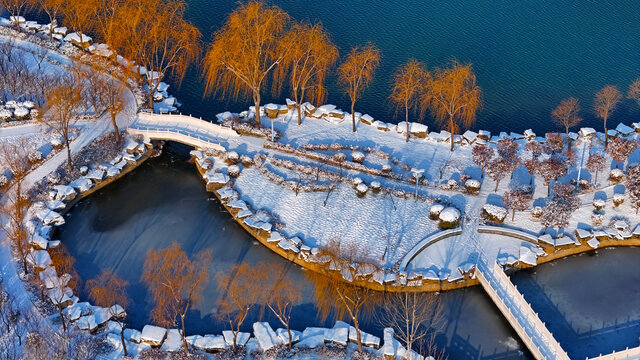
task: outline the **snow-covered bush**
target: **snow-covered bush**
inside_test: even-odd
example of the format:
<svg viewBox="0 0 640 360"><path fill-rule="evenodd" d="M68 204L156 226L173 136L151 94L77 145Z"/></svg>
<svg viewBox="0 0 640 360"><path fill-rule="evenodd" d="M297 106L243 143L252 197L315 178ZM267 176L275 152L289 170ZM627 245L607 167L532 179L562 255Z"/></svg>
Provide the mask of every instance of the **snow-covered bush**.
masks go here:
<svg viewBox="0 0 640 360"><path fill-rule="evenodd" d="M228 167L228 175L232 177L238 177L240 174L240 167L236 165L232 165Z"/></svg>
<svg viewBox="0 0 640 360"><path fill-rule="evenodd" d="M30 113L28 109L24 107L17 107L14 112L14 116L16 119L17 120L27 120L29 117Z"/></svg>
<svg viewBox="0 0 640 360"><path fill-rule="evenodd" d="M364 162L365 156L362 152L358 151L354 151L353 153L352 151L352 158L353 162L360 163Z"/></svg>
<svg viewBox="0 0 640 360"><path fill-rule="evenodd" d="M9 181L8 177L7 176L3 174L4 175L0 175L0 187L4 187L4 186L8 185Z"/></svg>
<svg viewBox="0 0 640 360"><path fill-rule="evenodd" d="M357 194L359 197L364 197L366 193L368 190L368 186L363 183L359 183L356 188Z"/></svg>
<svg viewBox="0 0 640 360"><path fill-rule="evenodd" d="M47 181L51 184L58 184L61 180L60 174L56 172L53 172L47 175Z"/></svg>
<svg viewBox="0 0 640 360"><path fill-rule="evenodd" d="M439 217L440 222L439 223L439 227L442 229L450 229L459 226L460 219L461 215L459 210L452 207L448 207L440 212Z"/></svg>
<svg viewBox="0 0 640 360"><path fill-rule="evenodd" d="M400 189L396 189L393 191L393 195L399 198L403 198L403 200L406 196L406 192L404 190Z"/></svg>
<svg viewBox="0 0 640 360"><path fill-rule="evenodd" d="M433 204L430 208L430 213L429 211L430 217L431 219L435 220L439 218L440 213L444 210L444 206L441 204Z"/></svg>
<svg viewBox="0 0 640 360"><path fill-rule="evenodd" d="M490 204L485 204L483 208L483 214L487 220L493 222L502 223L505 219L508 213L507 209L502 207Z"/></svg>
<svg viewBox="0 0 640 360"><path fill-rule="evenodd" d="M538 206L534 206L531 212L531 216L536 219L541 217L543 212L542 207Z"/></svg>
<svg viewBox="0 0 640 360"><path fill-rule="evenodd" d="M342 162L346 161L346 155L343 153L339 152L339 153L334 154L332 158L334 161L342 163Z"/></svg>
<svg viewBox="0 0 640 360"><path fill-rule="evenodd" d="M600 199L594 199L592 204L596 210L602 210L605 206L606 204L604 200Z"/></svg>
<svg viewBox="0 0 640 360"><path fill-rule="evenodd" d="M0 109L0 121L2 121L7 122L11 120L13 116L13 114L12 110L6 109L2 108L4 109Z"/></svg>
<svg viewBox="0 0 640 360"><path fill-rule="evenodd" d="M371 181L370 187L373 193L378 193L381 189L381 183L377 181L373 181L372 183Z"/></svg>
<svg viewBox="0 0 640 360"><path fill-rule="evenodd" d="M595 227L597 227L601 226L604 220L604 215L603 213L594 211L594 212L591 216L591 225Z"/></svg>
<svg viewBox="0 0 640 360"><path fill-rule="evenodd" d="M613 198L613 202L616 207L620 205L624 202L624 195L622 194L615 194Z"/></svg>
<svg viewBox="0 0 640 360"><path fill-rule="evenodd" d="M457 190L459 187L457 180L451 179L449 180L448 180L446 184L442 184L441 187L442 190Z"/></svg>
<svg viewBox="0 0 640 360"><path fill-rule="evenodd" d="M50 143L54 149L58 149L62 147L63 145L61 140L59 139L52 139Z"/></svg>
<svg viewBox="0 0 640 360"><path fill-rule="evenodd" d="M360 178L358 177L354 177L356 178L353 178L351 182L352 182L353 186L357 187L359 185L364 181Z"/></svg>
<svg viewBox="0 0 640 360"><path fill-rule="evenodd" d="M387 174L392 172L392 169L390 165L386 164L382 166L382 171L381 169L382 173L383 173Z"/></svg>
<svg viewBox="0 0 640 360"><path fill-rule="evenodd" d="M610 180L613 182L617 183L623 180L624 176L624 172L622 170L618 169L612 169L610 173Z"/></svg>
<svg viewBox="0 0 640 360"><path fill-rule="evenodd" d="M37 150L34 150L28 154L28 159L29 163L34 164L42 160L43 158L43 153Z"/></svg>
<svg viewBox="0 0 640 360"><path fill-rule="evenodd" d="M240 158L240 160L245 167L249 167L249 166L253 165L253 159L250 157L246 155L242 155Z"/></svg>
<svg viewBox="0 0 640 360"><path fill-rule="evenodd" d="M231 151L227 153L225 157L226 162L230 164L234 164L238 162L240 158L239 154L238 153L234 151Z"/></svg>
<svg viewBox="0 0 640 360"><path fill-rule="evenodd" d="M465 189L467 193L473 194L477 194L480 190L481 185L479 181L474 179L470 179L465 181Z"/></svg>

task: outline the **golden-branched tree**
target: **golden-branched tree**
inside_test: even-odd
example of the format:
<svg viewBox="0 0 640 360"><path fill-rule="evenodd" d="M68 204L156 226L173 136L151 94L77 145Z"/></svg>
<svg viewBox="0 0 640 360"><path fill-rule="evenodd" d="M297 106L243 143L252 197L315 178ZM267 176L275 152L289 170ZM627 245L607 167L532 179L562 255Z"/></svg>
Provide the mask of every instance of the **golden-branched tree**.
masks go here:
<svg viewBox="0 0 640 360"><path fill-rule="evenodd" d="M628 90L627 97L634 100L639 104L640 104L640 78L638 78L631 83Z"/></svg>
<svg viewBox="0 0 640 360"><path fill-rule="evenodd" d="M8 12L10 16L14 17L14 24L18 32L22 31L21 30L20 25L19 18L24 16L35 4L35 0L0 0L0 8L4 8Z"/></svg>
<svg viewBox="0 0 640 360"><path fill-rule="evenodd" d="M280 322L286 328L288 336L288 346L291 350L293 338L290 327L291 314L294 306L303 298L300 290L290 279L283 279L286 272L285 266L279 265L269 265L267 273L267 277L265 290L267 306Z"/></svg>
<svg viewBox="0 0 640 360"><path fill-rule="evenodd" d="M329 314L333 314L337 319L347 318L352 322L357 334L358 351L362 353L362 341L360 329L360 322L366 318L371 316L376 305L380 299L380 294L372 289L361 287L355 282L366 280L377 268L372 264L358 261L356 252L354 248L341 249L337 242L333 242L319 252L319 257L325 260L319 272L313 271L306 272L315 287L314 295L320 316L325 319Z"/></svg>
<svg viewBox="0 0 640 360"><path fill-rule="evenodd" d="M372 44L361 47L357 46L352 48L346 59L338 68L339 77L339 81L345 88L345 93L349 96L351 103L352 126L352 131L356 132L355 113L355 102L361 98L362 94L373 78L376 69L379 65L380 61L380 50Z"/></svg>
<svg viewBox="0 0 640 360"><path fill-rule="evenodd" d="M402 65L398 68L393 76L393 85L390 99L396 106L396 110L405 109L406 135L406 142L408 142L410 134L409 115L409 111L418 104L419 97L425 85L428 83L430 75L423 63L415 59L411 59L407 63Z"/></svg>
<svg viewBox="0 0 640 360"><path fill-rule="evenodd" d="M27 150L33 147L24 137L16 142L12 142L6 141L0 142L0 163L4 164L12 174L11 190L7 194L7 199L2 209L2 215L6 216L7 222L1 226L8 238L14 246L16 252L22 261L24 273L28 274L27 262L30 252L30 234L26 226L27 216L27 210L32 203L31 199L23 192L22 183L30 168Z"/></svg>
<svg viewBox="0 0 640 360"><path fill-rule="evenodd" d="M73 77L66 77L64 80L59 82L59 85L53 87L46 92L46 102L43 108L39 110L38 121L44 124L51 131L57 135L61 136L64 140L67 152L67 162L68 168L71 172L73 169L70 146L71 134L72 127L79 117L84 112L85 106L85 100L83 96L83 84Z"/></svg>
<svg viewBox="0 0 640 360"><path fill-rule="evenodd" d="M199 30L184 19L184 13L187 5L181 0L131 0L135 9L133 15L119 21L130 21L127 26L134 26L133 35L138 37L137 51L138 56L133 57L147 69L146 83L148 90L149 107L153 108L153 96L161 82L170 76L178 82L182 81L190 64L196 61L200 54L200 42L201 34Z"/></svg>
<svg viewBox="0 0 640 360"><path fill-rule="evenodd" d="M233 340L234 352L237 348L237 336L243 323L254 306L263 302L265 297L265 291L264 287L267 275L271 271L262 263L254 267L246 263L235 265L226 272L221 272L216 275L218 288L223 294L218 305L218 319L229 322L233 336Z"/></svg>
<svg viewBox="0 0 640 360"><path fill-rule="evenodd" d="M129 300L126 289L128 282L119 277L112 269L103 269L99 275L87 281L86 287L89 294L89 298L93 301L95 305L107 308L111 319L117 322L120 327L120 335L125 357L127 356L127 349L124 336L124 332L126 325L125 317L121 310L126 310Z"/></svg>
<svg viewBox="0 0 640 360"><path fill-rule="evenodd" d="M305 100L306 95L310 102L318 105L326 99L326 91L324 84L329 69L337 62L339 54L338 50L320 24L311 25L302 23L293 25L279 45L286 47L280 51L285 53L284 64L275 68L273 85L276 93L280 93L280 88L288 79L291 95L296 103L299 126L302 119L301 105Z"/></svg>
<svg viewBox="0 0 640 360"><path fill-rule="evenodd" d="M80 282L80 278L74 267L75 260L71 254L63 247L59 247L49 250L51 258L51 264L56 270L58 276L51 280L53 286L49 291L49 297L56 306L63 326L63 330L66 331L66 321L62 310L72 302L71 297L73 293L79 286Z"/></svg>
<svg viewBox="0 0 640 360"><path fill-rule="evenodd" d="M93 30L95 23L94 24L96 11L99 7L99 0L83 0L81 1L66 1L65 5L62 9L62 14L67 23L72 29L74 31L78 33L81 43L84 45L86 34Z"/></svg>
<svg viewBox="0 0 640 360"><path fill-rule="evenodd" d="M567 138L568 145L568 149L571 149L571 140L569 136L569 129L579 124L583 120L579 115L580 109L579 100L573 97L562 100L558 106L552 111L551 116L554 123L559 126L564 127Z"/></svg>
<svg viewBox="0 0 640 360"><path fill-rule="evenodd" d="M275 6L267 6L264 2L252 0L232 12L223 27L215 33L204 60L204 68L206 79L206 93L214 92L229 95L236 100L239 95L247 96L251 94L255 107L256 122L260 125L260 113L261 91L265 86L273 69L284 61L286 47L281 45L283 34L289 21L289 15L281 9ZM281 88L275 85L275 89Z"/></svg>
<svg viewBox="0 0 640 360"><path fill-rule="evenodd" d="M421 106L423 110L428 109L435 118L436 123L445 127L451 133L451 151L454 151L454 137L459 128L463 127L468 128L475 123L477 112L481 105L481 89L476 83L476 77L470 64L462 64L454 60L448 68L436 68L431 81L427 85L421 97Z"/></svg>
<svg viewBox="0 0 640 360"><path fill-rule="evenodd" d="M186 331L185 324L185 318L192 305L202 300L202 290L208 279L208 270L207 266L210 262L211 256L210 251L204 251L197 254L194 259L190 259L177 242L173 242L168 248L155 250L151 249L147 251L142 278L147 285L152 295L155 306L152 312L152 317L155 323L167 327L178 327L182 339L185 355L189 354L185 335Z"/></svg>
<svg viewBox="0 0 640 360"><path fill-rule="evenodd" d="M620 92L615 86L611 85L607 85L595 94L594 109L595 115L604 120L605 147L608 143L607 128L607 121L613 111L622 98L622 94Z"/></svg>
<svg viewBox="0 0 640 360"><path fill-rule="evenodd" d="M49 34L50 39L53 39L53 36L55 28L54 24L57 24L57 20L58 16L62 13L63 9L67 2L66 0L38 0L38 5L40 9L46 13L50 21Z"/></svg>
<svg viewBox="0 0 640 360"><path fill-rule="evenodd" d="M129 39L124 38L125 33L120 31L120 21L128 21L128 18L120 18L119 16L124 14L120 10L123 8L126 0L96 0L97 2L96 6L92 9L94 13L94 26L96 33L100 38L102 42L108 45L112 50L120 47L122 43L129 40Z"/></svg>

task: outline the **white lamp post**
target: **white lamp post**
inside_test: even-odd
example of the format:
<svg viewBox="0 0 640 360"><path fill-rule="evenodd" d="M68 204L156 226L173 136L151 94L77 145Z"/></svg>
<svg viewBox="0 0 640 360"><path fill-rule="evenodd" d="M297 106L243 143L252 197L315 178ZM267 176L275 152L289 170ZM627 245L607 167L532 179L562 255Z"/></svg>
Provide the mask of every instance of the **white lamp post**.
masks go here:
<svg viewBox="0 0 640 360"><path fill-rule="evenodd" d="M411 168L411 172L412 172L415 179L415 185L416 183L415 189L416 199L417 201L418 189L418 183L420 176L423 172L424 174L424 169L421 169Z"/></svg>

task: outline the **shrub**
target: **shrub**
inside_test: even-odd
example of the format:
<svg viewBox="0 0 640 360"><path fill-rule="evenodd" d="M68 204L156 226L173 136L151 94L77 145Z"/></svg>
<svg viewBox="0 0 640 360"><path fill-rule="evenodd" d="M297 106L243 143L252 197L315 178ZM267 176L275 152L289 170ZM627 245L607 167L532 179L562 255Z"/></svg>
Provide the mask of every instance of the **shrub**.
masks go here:
<svg viewBox="0 0 640 360"><path fill-rule="evenodd" d="M339 152L339 153L334 154L332 158L334 161L342 163L342 162L346 161L346 155L343 153Z"/></svg>
<svg viewBox="0 0 640 360"><path fill-rule="evenodd" d="M593 201L593 205L596 210L602 210L605 206L606 204L604 200L600 199L594 199Z"/></svg>
<svg viewBox="0 0 640 360"><path fill-rule="evenodd" d="M472 179L470 179L465 181L465 191L470 194L478 194L480 190L481 185L479 181Z"/></svg>
<svg viewBox="0 0 640 360"><path fill-rule="evenodd" d="M235 165L232 165L228 167L228 175L231 177L237 177L239 176L241 171L239 166Z"/></svg>
<svg viewBox="0 0 640 360"><path fill-rule="evenodd" d="M356 187L360 185L361 183L362 185L363 180L361 178L357 177L356 177L354 178L353 178L351 182L352 182L353 186L357 186Z"/></svg>
<svg viewBox="0 0 640 360"><path fill-rule="evenodd" d="M439 223L439 227L442 229L450 229L458 227L460 221L461 215L459 210L452 207L448 207L440 212L439 217L440 222Z"/></svg>
<svg viewBox="0 0 640 360"><path fill-rule="evenodd" d="M604 220L604 214L598 211L594 211L592 214L591 218L591 222L592 226L596 227L601 226Z"/></svg>
<svg viewBox="0 0 640 360"><path fill-rule="evenodd" d="M226 153L225 159L228 164L235 164L239 161L240 157L238 153L234 151L233 151Z"/></svg>
<svg viewBox="0 0 640 360"><path fill-rule="evenodd" d="M430 212L429 212L431 220L436 220L440 217L439 216L443 209L444 211L444 206L441 204L435 204L430 207Z"/></svg>
<svg viewBox="0 0 640 360"><path fill-rule="evenodd" d="M366 193L368 190L368 186L363 183L359 183L356 188L357 194L359 197L364 197Z"/></svg>
<svg viewBox="0 0 640 360"><path fill-rule="evenodd" d="M250 157L246 155L242 155L240 158L240 160L245 167L249 167L249 166L253 165L253 159Z"/></svg>
<svg viewBox="0 0 640 360"><path fill-rule="evenodd" d="M353 162L360 163L364 162L365 156L362 152L358 151L353 151L352 154L352 158Z"/></svg>
<svg viewBox="0 0 640 360"><path fill-rule="evenodd" d="M508 210L502 207L490 204L486 204L483 208L483 214L485 218L491 222L502 223L508 214Z"/></svg>
<svg viewBox="0 0 640 360"><path fill-rule="evenodd" d="M615 183L621 182L624 178L624 174L622 170L618 169L612 169L610 173L610 180Z"/></svg>
<svg viewBox="0 0 640 360"><path fill-rule="evenodd" d="M624 195L620 194L615 194L613 198L613 202L616 207L617 207L623 203L624 201Z"/></svg>
<svg viewBox="0 0 640 360"><path fill-rule="evenodd" d="M381 183L376 181L372 181L374 182L371 182L370 187L373 193L379 193L381 189Z"/></svg>
<svg viewBox="0 0 640 360"><path fill-rule="evenodd" d="M387 174L391 173L392 171L392 169L390 165L385 164L385 165L382 166L382 173Z"/></svg>
<svg viewBox="0 0 640 360"><path fill-rule="evenodd" d="M536 219L541 217L543 212L543 211L542 207L538 206L535 207L534 206L531 212L531 216Z"/></svg>

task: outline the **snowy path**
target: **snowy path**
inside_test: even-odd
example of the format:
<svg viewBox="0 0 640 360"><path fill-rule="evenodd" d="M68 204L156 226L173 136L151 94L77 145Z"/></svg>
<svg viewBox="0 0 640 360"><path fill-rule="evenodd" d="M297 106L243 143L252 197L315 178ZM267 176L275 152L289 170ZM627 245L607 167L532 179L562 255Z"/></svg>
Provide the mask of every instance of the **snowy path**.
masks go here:
<svg viewBox="0 0 640 360"><path fill-rule="evenodd" d="M0 274L8 291L12 294L23 311L36 311L31 301L31 295L20 278L18 269L11 253L11 244L4 234L0 232ZM85 146L95 139L112 130L110 114L106 113L94 121L81 121L77 123L78 127L82 128L80 136L73 140L70 147L73 155L77 153ZM66 161L67 157L66 151L60 151L31 171L24 180L22 189L27 190L40 180L56 169ZM136 97L127 87L125 93L125 108L118 116L116 120L119 127L126 128L137 112ZM26 136L43 131L40 124L27 124L19 126L0 128L0 137ZM30 43L17 41L17 43L27 47L37 46ZM69 60L61 55L50 52L55 58ZM0 37L0 41L6 41L6 37ZM0 202L6 201L5 195ZM1 218L3 224L7 219ZM12 187L8 191L12 191Z"/></svg>

